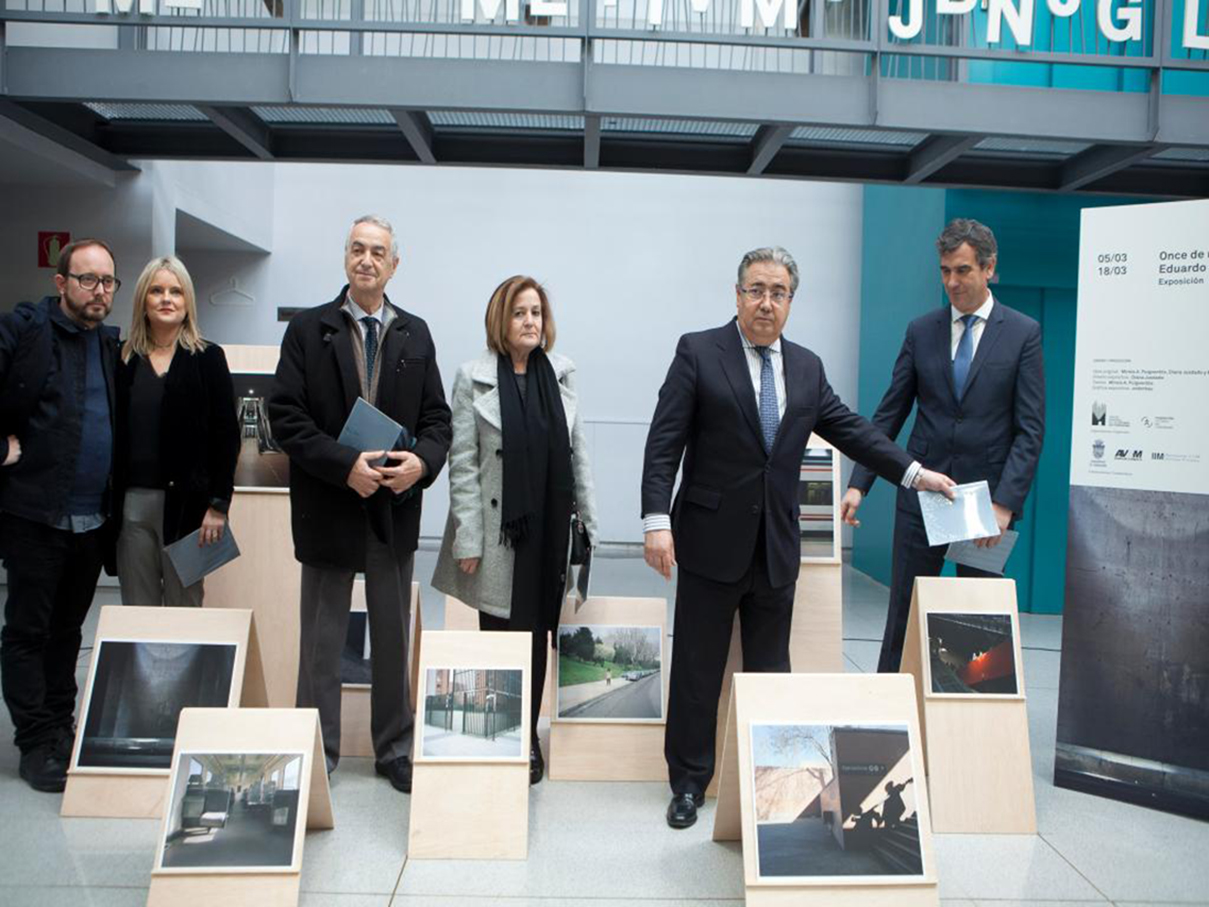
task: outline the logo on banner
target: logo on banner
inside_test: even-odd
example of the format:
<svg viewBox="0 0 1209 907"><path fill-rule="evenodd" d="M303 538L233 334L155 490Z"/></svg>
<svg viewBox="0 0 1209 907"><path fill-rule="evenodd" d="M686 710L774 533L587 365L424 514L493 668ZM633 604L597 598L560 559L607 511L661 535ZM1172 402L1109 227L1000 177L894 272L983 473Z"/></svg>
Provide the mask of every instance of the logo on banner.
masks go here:
<svg viewBox="0 0 1209 907"><path fill-rule="evenodd" d="M1143 450L1118 449L1115 454L1114 460L1140 461L1143 457Z"/></svg>
<svg viewBox="0 0 1209 907"><path fill-rule="evenodd" d="M1105 441L1098 439L1093 442L1092 450L1093 456L1098 460L1103 459L1105 452Z"/></svg>
<svg viewBox="0 0 1209 907"><path fill-rule="evenodd" d="M1106 425L1107 411L1107 407L1105 403L1096 400L1092 405L1092 415L1091 424L1094 426L1101 426Z"/></svg>

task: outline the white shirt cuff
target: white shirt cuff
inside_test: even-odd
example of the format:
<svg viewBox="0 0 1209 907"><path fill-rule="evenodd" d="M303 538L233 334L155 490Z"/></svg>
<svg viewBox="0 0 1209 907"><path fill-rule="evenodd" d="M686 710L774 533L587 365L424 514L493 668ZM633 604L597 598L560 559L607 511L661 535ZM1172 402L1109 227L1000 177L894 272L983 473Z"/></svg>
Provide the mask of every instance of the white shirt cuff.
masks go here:
<svg viewBox="0 0 1209 907"><path fill-rule="evenodd" d="M912 488L917 477L922 469L922 465L917 461L913 461L904 474L900 482L903 487Z"/></svg>
<svg viewBox="0 0 1209 907"><path fill-rule="evenodd" d="M643 529L644 533L660 530L671 530L670 516L666 514L646 514L643 519Z"/></svg>

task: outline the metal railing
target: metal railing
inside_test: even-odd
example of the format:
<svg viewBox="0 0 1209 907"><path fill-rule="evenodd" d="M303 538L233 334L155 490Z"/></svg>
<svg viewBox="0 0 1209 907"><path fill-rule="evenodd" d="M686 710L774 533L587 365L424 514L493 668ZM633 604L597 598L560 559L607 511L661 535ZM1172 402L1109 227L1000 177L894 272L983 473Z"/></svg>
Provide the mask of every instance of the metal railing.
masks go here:
<svg viewBox="0 0 1209 907"><path fill-rule="evenodd" d="M447 58L673 67L781 73L816 73L950 81L991 81L976 68L985 64L1105 67L1151 71L1166 69L1209 70L1209 52L1178 46L1184 22L1175 20L1173 0L1144 3L1140 40L1111 43L1098 28L1093 2L1086 0L1071 17L1053 17L1045 4L1037 3L1030 45L1019 48L1005 25L1000 46L987 46L988 13L979 6L963 17L926 14L920 35L906 42L893 36L887 25L888 15L903 15L910 0L797 0L793 28L764 27L758 13L753 26L742 25L742 0L569 0L566 16L531 15L529 0L518 0L519 20L506 19L507 0L500 0L495 16L485 16L480 0L475 0L473 19L462 19L462 0L203 0L199 10L160 8L155 15L95 13L96 0L0 0L0 24L28 22L107 26L121 34L123 48L155 51ZM651 26L652 3L660 10L660 25ZM1209 5L1201 0L1201 19L1205 20ZM20 44L10 33L8 44Z"/></svg>

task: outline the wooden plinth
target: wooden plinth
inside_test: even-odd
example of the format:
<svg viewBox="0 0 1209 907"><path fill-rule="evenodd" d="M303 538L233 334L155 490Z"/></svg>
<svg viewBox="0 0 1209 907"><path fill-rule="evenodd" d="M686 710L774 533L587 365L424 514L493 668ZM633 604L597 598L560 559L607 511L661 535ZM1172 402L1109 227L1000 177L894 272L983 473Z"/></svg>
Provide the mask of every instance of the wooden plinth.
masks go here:
<svg viewBox="0 0 1209 907"><path fill-rule="evenodd" d="M913 677L917 692L929 783L933 829L938 833L1003 834L1036 834L1036 820L1028 721L1015 586L1010 579L921 577L916 579L900 671ZM946 694L933 692L927 614L1002 614L1010 617L1017 689L1016 694Z"/></svg>
<svg viewBox="0 0 1209 907"><path fill-rule="evenodd" d="M419 702L410 809L408 859L526 859L528 852L528 778L531 634L516 632L429 631L420 654ZM456 760L422 754L424 711L428 669L454 667L520 669L522 698L520 755L514 759L486 761Z"/></svg>
<svg viewBox="0 0 1209 907"><path fill-rule="evenodd" d="M720 785L713 837L715 841L742 840L746 903L779 907L794 905L858 907L940 907L914 687L907 679L897 675L832 674L794 674L736 674L727 711L727 730L719 773ZM774 723L842 725L880 725L889 721L907 726L910 760L906 768L913 780L922 873L907 880L892 874L875 877L855 877L852 884L832 877L787 881L759 876L757 855L755 785L751 743L752 723Z"/></svg>
<svg viewBox="0 0 1209 907"><path fill-rule="evenodd" d="M229 643L237 646L228 705L258 707L266 704L264 679L252 611L246 609L215 611L193 608L174 608L105 606L101 611L84 692L84 710L73 749L66 787L60 810L61 816L123 818L159 818L162 814L170 769L125 769L80 767L78 761L92 696L98 657L106 640L214 643Z"/></svg>
<svg viewBox="0 0 1209 907"><path fill-rule="evenodd" d="M658 626L662 645L660 680L663 717L657 722L615 722L599 723L569 720L552 716L548 766L549 777L554 780L611 781L667 781L667 769L663 748L666 723L667 691L670 657L666 628L667 601L659 598L590 597L576 613L572 599L564 609L561 625L588 624L622 626ZM549 674L557 691L557 664Z"/></svg>

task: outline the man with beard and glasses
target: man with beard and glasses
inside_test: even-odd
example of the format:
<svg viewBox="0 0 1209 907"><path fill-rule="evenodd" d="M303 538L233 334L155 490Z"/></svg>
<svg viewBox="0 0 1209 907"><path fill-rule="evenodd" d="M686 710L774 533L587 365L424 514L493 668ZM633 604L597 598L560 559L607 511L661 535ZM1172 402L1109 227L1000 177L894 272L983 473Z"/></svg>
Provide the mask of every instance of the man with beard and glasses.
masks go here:
<svg viewBox="0 0 1209 907"><path fill-rule="evenodd" d="M35 791L63 791L74 734L75 676L82 629L104 561L112 568L112 540L108 524L113 434L113 378L119 350L118 328L103 325L119 285L112 250L101 240L83 239L64 247L53 279L57 292L37 304L23 303L0 320L0 439L4 456L0 474L0 550L8 576L5 623L0 635L0 675L20 754L19 774Z"/></svg>

